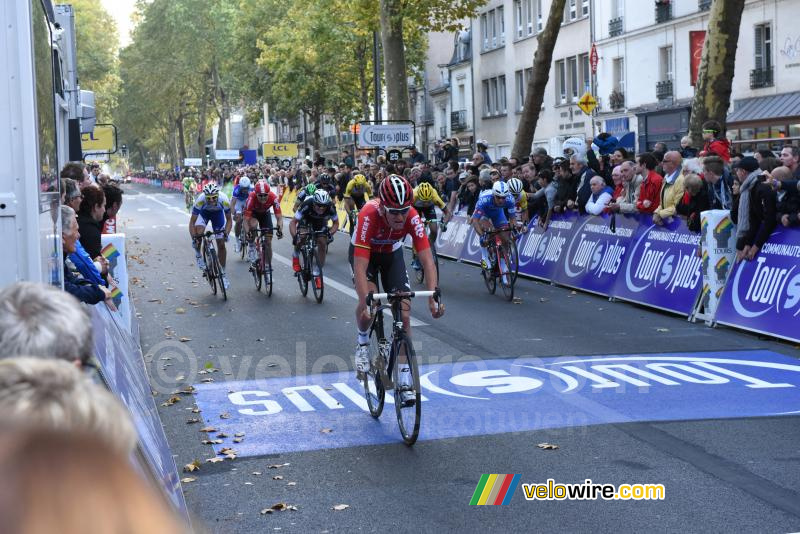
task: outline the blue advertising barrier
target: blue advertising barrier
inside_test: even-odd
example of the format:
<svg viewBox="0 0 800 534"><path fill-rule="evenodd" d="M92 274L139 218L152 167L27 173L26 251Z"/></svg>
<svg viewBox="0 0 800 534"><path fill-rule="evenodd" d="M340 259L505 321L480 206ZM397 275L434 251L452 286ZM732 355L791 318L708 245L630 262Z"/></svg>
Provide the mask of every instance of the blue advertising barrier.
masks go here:
<svg viewBox="0 0 800 534"><path fill-rule="evenodd" d="M571 236L564 245L565 249L553 275L553 281L559 284L606 296L612 296L630 242L639 227L638 221L634 217L605 215L598 216L583 216L567 215L566 220L575 217ZM609 225L613 219L615 227Z"/></svg>
<svg viewBox="0 0 800 534"><path fill-rule="evenodd" d="M547 228L543 228L539 223L539 217L535 215L529 226L528 232L520 238L517 244L519 256L519 273L525 275L548 281L552 280L556 269L561 261L568 242L571 238L578 216L577 214L567 215L554 214Z"/></svg>
<svg viewBox="0 0 800 534"><path fill-rule="evenodd" d="M92 321L94 335L95 355L99 364L101 374L112 393L127 407L139 437L139 448L148 465L150 471L177 511L188 518L188 514L175 463L160 420L152 394L141 350L136 340L131 336L127 326L122 324L118 314L110 312L106 305L102 303L91 307Z"/></svg>
<svg viewBox="0 0 800 534"><path fill-rule="evenodd" d="M446 232L439 231L436 242L436 250L438 255L445 257L457 259L459 258L470 230L469 224L469 220L466 215L460 213L454 215L448 223Z"/></svg>
<svg viewBox="0 0 800 534"><path fill-rule="evenodd" d="M688 316L692 311L702 287L702 259L699 254L700 234L689 231L684 220L678 217L674 217L662 226L654 224L650 215L638 215L639 227L633 238L623 268L620 272L612 294L617 298Z"/></svg>
<svg viewBox="0 0 800 534"><path fill-rule="evenodd" d="M716 314L716 322L793 341L800 342L800 232L796 229L787 229L779 226L752 261L741 261L735 266L722 295Z"/></svg>

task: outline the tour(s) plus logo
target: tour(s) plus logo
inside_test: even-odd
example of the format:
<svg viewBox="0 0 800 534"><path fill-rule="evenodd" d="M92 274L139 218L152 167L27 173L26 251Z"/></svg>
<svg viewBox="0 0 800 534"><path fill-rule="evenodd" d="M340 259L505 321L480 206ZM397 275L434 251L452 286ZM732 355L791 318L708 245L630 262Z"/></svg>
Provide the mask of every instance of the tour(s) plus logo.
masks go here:
<svg viewBox="0 0 800 534"><path fill-rule="evenodd" d="M681 289L696 289L702 277L701 264L703 259L698 257L694 248L681 247L682 241L699 240L699 234L694 236L669 231L653 225L637 240L630 252L631 258L626 267L625 278L627 288L636 294L652 287L662 288L672 293Z"/></svg>
<svg viewBox="0 0 800 534"><path fill-rule="evenodd" d="M767 255L761 254L755 260L755 269L751 277L742 276L748 266L748 262L741 262L735 272L731 295L734 308L741 317L754 318L765 314L774 308L775 312L779 314L786 312L796 317L800 314L800 273L794 273L797 269L797 263L791 267L785 266L771 265Z"/></svg>
<svg viewBox="0 0 800 534"><path fill-rule="evenodd" d="M618 228L620 238L613 234L607 234L608 229L607 225L594 223L594 217L585 221L582 226L577 229L571 240L565 256L564 269L567 276L574 278L589 273L598 278L606 274L615 275L619 270L623 261L627 246L623 231L630 232L626 229Z"/></svg>

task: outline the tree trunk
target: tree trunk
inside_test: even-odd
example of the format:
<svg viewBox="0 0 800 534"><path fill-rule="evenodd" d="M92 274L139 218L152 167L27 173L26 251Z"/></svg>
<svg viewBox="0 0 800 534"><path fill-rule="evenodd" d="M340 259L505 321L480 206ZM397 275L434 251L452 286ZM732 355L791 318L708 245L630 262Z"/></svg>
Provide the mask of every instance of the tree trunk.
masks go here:
<svg viewBox="0 0 800 534"><path fill-rule="evenodd" d="M228 149L227 138L227 120L228 116L227 103L227 96L221 85L218 72L216 65L212 65L212 76L214 88L215 101L215 105L219 121L219 123L215 148L220 149Z"/></svg>
<svg viewBox="0 0 800 534"><path fill-rule="evenodd" d="M355 48L355 56L358 67L359 76L362 114L363 121L370 121L369 87L367 73L367 67L366 54L367 44L365 39L360 39Z"/></svg>
<svg viewBox="0 0 800 534"><path fill-rule="evenodd" d="M182 164L187 155L185 137L184 124L184 120L185 116L183 110L185 105L181 104L181 111L178 116L176 120L176 124L178 140L178 151L179 163Z"/></svg>
<svg viewBox="0 0 800 534"><path fill-rule="evenodd" d="M692 110L689 127L693 146L703 147L702 124L708 120L717 120L722 126L724 135L726 127L726 119L729 107L742 12L744 8L745 0L716 0L711 6L708 25L692 106Z"/></svg>
<svg viewBox="0 0 800 534"><path fill-rule="evenodd" d="M548 17L547 24L538 39L538 45L534 57L532 75L527 86L524 107L520 118L512 151L512 156L519 159L529 155L544 96L546 86L548 82L554 48L561 26L566 0L553 0Z"/></svg>
<svg viewBox="0 0 800 534"><path fill-rule="evenodd" d="M314 144L313 145L315 153L314 156L314 160L322 154L321 132L322 112L316 108L311 111Z"/></svg>
<svg viewBox="0 0 800 534"><path fill-rule="evenodd" d="M206 161L205 148L206 127L207 115L207 111L211 88L209 82L210 75L206 74L204 87L202 95L202 99L199 105L198 130L198 134L196 140L200 156L203 160L204 165L208 162Z"/></svg>
<svg viewBox="0 0 800 534"><path fill-rule="evenodd" d="M383 61L388 113L388 120L409 120L409 102L403 30L402 0L380 0L380 16L381 36L383 51Z"/></svg>

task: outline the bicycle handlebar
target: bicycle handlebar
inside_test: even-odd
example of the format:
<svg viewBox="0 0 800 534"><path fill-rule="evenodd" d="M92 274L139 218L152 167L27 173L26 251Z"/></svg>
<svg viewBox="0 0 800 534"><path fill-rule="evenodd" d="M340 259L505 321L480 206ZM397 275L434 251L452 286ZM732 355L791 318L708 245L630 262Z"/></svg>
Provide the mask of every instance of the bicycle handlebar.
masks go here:
<svg viewBox="0 0 800 534"><path fill-rule="evenodd" d="M438 302L441 298L441 292L439 288L432 291L419 291L384 293L377 293L371 292L367 295L366 302L368 306L372 306L373 301L385 299L389 301L401 299L420 297L433 297Z"/></svg>

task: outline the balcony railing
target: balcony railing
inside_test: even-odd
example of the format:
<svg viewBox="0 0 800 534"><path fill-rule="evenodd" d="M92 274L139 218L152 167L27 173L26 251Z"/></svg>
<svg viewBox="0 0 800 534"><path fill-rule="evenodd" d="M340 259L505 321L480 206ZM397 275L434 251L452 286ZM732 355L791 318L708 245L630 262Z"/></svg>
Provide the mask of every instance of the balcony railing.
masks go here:
<svg viewBox="0 0 800 534"><path fill-rule="evenodd" d="M770 87L774 85L773 72L774 74L773 66L768 68L751 70L750 75L750 85L751 89Z"/></svg>
<svg viewBox="0 0 800 534"><path fill-rule="evenodd" d="M623 17L617 17L609 21L609 36L614 37L623 34Z"/></svg>
<svg viewBox="0 0 800 534"><path fill-rule="evenodd" d="M656 91L657 99L661 100L673 97L673 84L672 80L665 80L663 81L657 82Z"/></svg>
<svg viewBox="0 0 800 534"><path fill-rule="evenodd" d="M451 112L451 129L454 131L459 131L467 129L466 116L466 110L460 110Z"/></svg>
<svg viewBox="0 0 800 534"><path fill-rule="evenodd" d="M698 7L700 11L709 11L712 3L712 0L698 0Z"/></svg>
<svg viewBox="0 0 800 534"><path fill-rule="evenodd" d="M672 3L668 0L658 0L655 5L655 20L656 24L662 23L668 21L672 19Z"/></svg>
<svg viewBox="0 0 800 534"><path fill-rule="evenodd" d="M615 90L610 94L609 99L609 105L612 110L617 110L625 108L625 97L623 92L619 90Z"/></svg>

